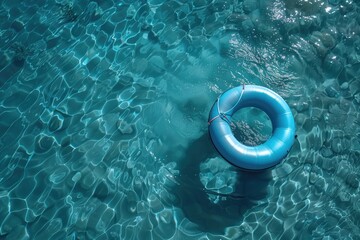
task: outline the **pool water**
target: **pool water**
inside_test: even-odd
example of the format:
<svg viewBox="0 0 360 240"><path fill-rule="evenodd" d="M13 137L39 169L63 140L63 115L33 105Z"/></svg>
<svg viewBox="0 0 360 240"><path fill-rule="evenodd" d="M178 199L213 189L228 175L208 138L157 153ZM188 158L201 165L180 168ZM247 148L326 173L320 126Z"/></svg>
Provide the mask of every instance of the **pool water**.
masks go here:
<svg viewBox="0 0 360 240"><path fill-rule="evenodd" d="M90 1L70 0L2 0L0 9L0 239L273 239L360 239L360 79L360 3L350 0L147 0ZM208 112L218 96L228 88L250 83L268 87L281 95L288 103L295 117L298 137L288 157L275 168L262 172L244 172L234 167L221 158L210 141L207 130ZM250 110L246 118L237 120L235 132L242 141L255 145L267 138L266 117Z"/></svg>

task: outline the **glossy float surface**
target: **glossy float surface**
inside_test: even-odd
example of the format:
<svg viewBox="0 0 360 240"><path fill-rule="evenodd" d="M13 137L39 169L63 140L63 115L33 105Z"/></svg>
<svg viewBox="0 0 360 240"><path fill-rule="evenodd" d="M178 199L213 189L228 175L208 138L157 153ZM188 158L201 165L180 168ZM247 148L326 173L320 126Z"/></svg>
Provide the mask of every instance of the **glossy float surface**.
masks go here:
<svg viewBox="0 0 360 240"><path fill-rule="evenodd" d="M234 165L243 169L252 170L264 170L279 164L287 155L290 151L295 139L295 124L293 115L288 105L278 94L267 88L254 85L243 85L228 90L219 96L210 111L208 125L209 123L209 131L212 142L221 155L228 161ZM270 119L272 127L272 135L263 143L256 146L247 146L237 140L233 133L232 126L232 117L240 108L255 107L265 112Z"/></svg>

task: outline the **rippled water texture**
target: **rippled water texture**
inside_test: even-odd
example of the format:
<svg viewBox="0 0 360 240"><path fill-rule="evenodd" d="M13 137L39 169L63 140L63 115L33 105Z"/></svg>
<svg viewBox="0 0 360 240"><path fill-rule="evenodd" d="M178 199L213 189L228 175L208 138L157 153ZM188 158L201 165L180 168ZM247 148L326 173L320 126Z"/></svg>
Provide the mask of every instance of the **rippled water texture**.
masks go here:
<svg viewBox="0 0 360 240"><path fill-rule="evenodd" d="M360 168L360 9L357 1L347 0L232 0L133 0L106 1L2 0L0 9L0 239L292 239L360 239L360 199L359 190ZM243 172L230 165L220 157L210 142L207 130L208 113L217 96L227 89L245 83L266 86L279 93L289 104L295 116L298 137L288 157L274 169L259 173ZM254 127L250 127L248 122L238 118L237 131L243 141L254 144L267 138L257 132L267 128L262 117L256 120L256 113L252 119Z"/></svg>

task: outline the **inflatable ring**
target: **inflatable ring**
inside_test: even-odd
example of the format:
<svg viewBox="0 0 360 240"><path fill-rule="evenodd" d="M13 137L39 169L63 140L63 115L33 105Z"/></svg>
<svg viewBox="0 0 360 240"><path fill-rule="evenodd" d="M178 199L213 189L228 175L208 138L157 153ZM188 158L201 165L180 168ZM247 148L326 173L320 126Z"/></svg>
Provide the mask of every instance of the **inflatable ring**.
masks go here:
<svg viewBox="0 0 360 240"><path fill-rule="evenodd" d="M244 169L253 170L263 170L274 166L287 156L294 142L295 134L295 125L293 115L287 103L277 94L271 90L264 87L253 85L242 86L233 88L223 93L217 100L210 111L208 125L209 123L209 131L211 139L215 147L218 151L227 161L236 166ZM256 146L247 146L239 142L234 136L231 129L232 122L231 121L232 115L238 110L247 107L255 107L265 112L271 120L272 124L272 136L263 144Z"/></svg>

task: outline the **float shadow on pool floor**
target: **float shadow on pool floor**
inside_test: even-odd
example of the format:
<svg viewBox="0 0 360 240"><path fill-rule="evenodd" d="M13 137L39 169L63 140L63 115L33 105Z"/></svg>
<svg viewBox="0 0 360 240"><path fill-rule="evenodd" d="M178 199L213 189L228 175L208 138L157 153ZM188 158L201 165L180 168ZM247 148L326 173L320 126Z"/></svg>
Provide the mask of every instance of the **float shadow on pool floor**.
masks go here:
<svg viewBox="0 0 360 240"><path fill-rule="evenodd" d="M177 207L181 208L187 218L198 226L200 231L210 232L217 234L223 233L226 227L237 225L242 222L243 215L247 210L256 205L258 201L265 198L267 194L267 187L271 178L270 170L259 172L250 172L241 170L233 166L228 170L236 172L234 182L234 188L231 194L226 194L218 193L213 190L209 191L200 179L201 173L201 164L209 158L220 157L214 148L212 144L209 136L206 134L192 143L185 153L185 158L178 161L180 174L177 180L180 184L169 190L177 196L178 202L176 203ZM217 202L211 201L210 195L217 197ZM229 164L222 159L225 162L222 164Z"/></svg>

